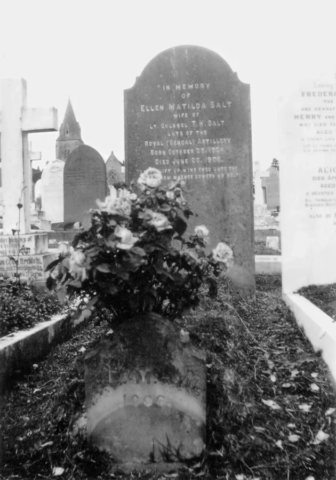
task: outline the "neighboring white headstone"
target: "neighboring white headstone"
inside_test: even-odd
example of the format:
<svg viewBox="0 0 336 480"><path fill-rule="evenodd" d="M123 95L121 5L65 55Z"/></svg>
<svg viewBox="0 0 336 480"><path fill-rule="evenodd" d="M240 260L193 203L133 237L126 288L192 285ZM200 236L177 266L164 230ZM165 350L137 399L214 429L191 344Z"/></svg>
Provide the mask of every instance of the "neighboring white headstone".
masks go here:
<svg viewBox="0 0 336 480"><path fill-rule="evenodd" d="M336 84L335 73L312 81L306 82L289 95L281 99L279 105L279 126L281 157L280 182L281 206L282 256L283 293L290 294L305 286L311 285L327 284L336 282Z"/></svg>
<svg viewBox="0 0 336 480"><path fill-rule="evenodd" d="M65 162L61 160L55 160L47 163L42 173L41 182L41 189L42 209L44 213L44 218L52 223L64 222L64 168Z"/></svg>
<svg viewBox="0 0 336 480"><path fill-rule="evenodd" d="M279 237L275 236L268 236L270 237L266 237L266 247L272 249L277 250L281 249L279 247Z"/></svg>
<svg viewBox="0 0 336 480"><path fill-rule="evenodd" d="M35 186L35 193L34 195L35 201L39 198L41 198L42 192L42 183L40 178L36 183Z"/></svg>

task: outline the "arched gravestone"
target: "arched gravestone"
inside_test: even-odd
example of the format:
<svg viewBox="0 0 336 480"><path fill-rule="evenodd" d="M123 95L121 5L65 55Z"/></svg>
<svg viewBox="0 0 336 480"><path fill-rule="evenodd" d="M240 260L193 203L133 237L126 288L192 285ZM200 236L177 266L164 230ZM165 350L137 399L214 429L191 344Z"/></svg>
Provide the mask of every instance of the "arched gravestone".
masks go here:
<svg viewBox="0 0 336 480"><path fill-rule="evenodd" d="M41 187L42 209L44 212L44 218L54 223L63 222L64 214L64 190L63 192L64 184L64 161L60 160L55 160L47 163L42 173Z"/></svg>
<svg viewBox="0 0 336 480"><path fill-rule="evenodd" d="M77 222L85 223L85 219L89 210L96 207L96 199L104 200L107 190L105 162L102 157L96 150L89 146L85 145L81 145L71 152L66 161L64 171L64 220L65 224Z"/></svg>
<svg viewBox="0 0 336 480"><path fill-rule="evenodd" d="M149 167L156 167L162 172L164 180L169 181L179 177L186 181L186 187L189 191L188 200L192 208L199 216L190 220L191 226L205 224L210 230L212 248L220 241L226 241L233 249L236 261L254 274L254 257L253 208L250 96L249 85L242 83L224 60L217 54L205 48L192 46L179 46L160 53L147 65L133 87L124 92L125 108L125 144L126 182L136 180L141 172Z"/></svg>

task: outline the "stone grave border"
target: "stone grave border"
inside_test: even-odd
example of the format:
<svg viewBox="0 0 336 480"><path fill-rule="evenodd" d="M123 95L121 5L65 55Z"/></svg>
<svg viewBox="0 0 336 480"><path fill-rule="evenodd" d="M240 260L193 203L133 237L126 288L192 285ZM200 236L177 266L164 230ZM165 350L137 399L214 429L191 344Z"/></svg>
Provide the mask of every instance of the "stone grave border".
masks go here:
<svg viewBox="0 0 336 480"><path fill-rule="evenodd" d="M27 330L22 330L12 334L0 338L0 394L4 393L9 386L11 377L24 365L24 369L28 369L36 362L47 355L55 346L71 338L72 335L77 326L83 323L91 314L90 310L84 309L80 317L75 320L70 312L52 316L50 320L41 323Z"/></svg>
<svg viewBox="0 0 336 480"><path fill-rule="evenodd" d="M287 294L282 292L282 298L293 314L299 327L302 327L306 336L316 352L321 350L323 359L327 365L336 384L336 322L328 315L307 299L299 294L295 293ZM255 255L255 266L256 274L282 274L282 263L281 256L259 255Z"/></svg>
<svg viewBox="0 0 336 480"><path fill-rule="evenodd" d="M308 339L316 352L321 351L323 359L327 365L333 378L336 387L336 322L328 315L321 310L311 302L299 294L295 293L288 294L284 293L282 295L283 300L293 313L299 327L302 327L305 335Z"/></svg>
<svg viewBox="0 0 336 480"><path fill-rule="evenodd" d="M43 322L28 330L23 330L9 336L1 337L0 342L0 393L5 390L6 382L24 360L25 365L32 364L50 352L52 348L70 338L77 324L82 323L91 313L87 310L83 310L82 316L73 323L70 314L56 315L48 321ZM330 370L332 376L336 383L336 322L307 299L298 294L283 294L283 300L292 311L299 327L303 327L305 334L311 343L315 351L322 350L322 356ZM256 255L256 274L281 274L281 256Z"/></svg>

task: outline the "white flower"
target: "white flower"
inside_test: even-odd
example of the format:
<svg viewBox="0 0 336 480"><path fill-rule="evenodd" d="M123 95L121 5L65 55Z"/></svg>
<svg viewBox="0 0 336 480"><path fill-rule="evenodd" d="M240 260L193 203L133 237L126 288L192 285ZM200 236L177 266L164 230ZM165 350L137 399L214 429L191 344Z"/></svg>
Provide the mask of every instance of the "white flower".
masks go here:
<svg viewBox="0 0 336 480"><path fill-rule="evenodd" d="M233 253L230 247L221 241L212 252L214 260L218 262L220 262L225 263L228 267L228 265L232 265L233 261Z"/></svg>
<svg viewBox="0 0 336 480"><path fill-rule="evenodd" d="M205 240L203 241L207 241L209 235L209 231L206 226L202 225L198 226L196 226L194 231L196 236L199 238Z"/></svg>
<svg viewBox="0 0 336 480"><path fill-rule="evenodd" d="M101 212L106 212L110 214L116 214L129 216L131 212L131 201L130 196L126 197L127 196L122 196L118 198L114 198L110 196L107 196L104 202L99 201L101 200L96 200L98 207Z"/></svg>
<svg viewBox="0 0 336 480"><path fill-rule="evenodd" d="M154 188L158 187L161 184L162 180L162 175L161 173L158 169L151 167L145 171L141 174L138 180L138 184L143 188L147 187Z"/></svg>
<svg viewBox="0 0 336 480"><path fill-rule="evenodd" d="M118 225L115 230L114 234L121 239L120 240L120 241L116 246L121 249L127 250L133 247L134 244L139 240L138 238L133 236L132 232L126 228Z"/></svg>
<svg viewBox="0 0 336 480"><path fill-rule="evenodd" d="M137 199L137 195L136 194L125 189L121 189L119 195L119 199L123 198L130 201L133 201Z"/></svg>
<svg viewBox="0 0 336 480"><path fill-rule="evenodd" d="M171 229L172 227L169 222L167 218L164 214L156 212L150 211L152 210L147 210L146 213L151 216L149 217L151 218L148 223L156 228L157 231L160 232L164 230Z"/></svg>
<svg viewBox="0 0 336 480"><path fill-rule="evenodd" d="M175 195L174 192L170 191L168 191L167 190L166 195L168 199L173 200L175 199Z"/></svg>
<svg viewBox="0 0 336 480"><path fill-rule="evenodd" d="M86 258L84 253L80 250L75 250L71 247L71 255L69 261L70 269L69 267L69 272L72 276L81 281L85 280L87 276L85 267L84 266L85 258Z"/></svg>

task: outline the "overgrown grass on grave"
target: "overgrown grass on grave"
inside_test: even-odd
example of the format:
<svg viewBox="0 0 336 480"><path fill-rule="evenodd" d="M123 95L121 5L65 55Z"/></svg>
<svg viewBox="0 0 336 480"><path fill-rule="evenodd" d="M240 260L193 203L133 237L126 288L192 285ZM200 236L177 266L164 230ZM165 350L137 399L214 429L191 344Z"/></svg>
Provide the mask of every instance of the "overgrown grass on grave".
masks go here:
<svg viewBox="0 0 336 480"><path fill-rule="evenodd" d="M310 475L317 479L334 479L335 424L336 420L335 396L324 361L314 351L298 327L292 315L281 298L281 281L279 276L259 275L257 279L257 292L256 303L247 303L231 292L225 281L221 282L218 300L210 301L204 297L197 310L177 321L178 326L189 332L193 341L208 352L207 415L207 448L203 459L198 463L188 465L174 477L157 473L136 474L137 478L150 480L167 478L192 479L247 479L258 478L273 480L288 478L306 478ZM111 476L108 456L93 449L80 437L70 435L75 419L84 409L83 357L94 341L108 331L108 326L103 323L86 327L66 343L55 348L46 360L37 365L32 373L24 377L2 401L2 474L8 479L20 478L31 479L50 478L53 471L63 471L62 479L82 479L135 478L115 470Z"/></svg>
<svg viewBox="0 0 336 480"><path fill-rule="evenodd" d="M47 320L53 315L60 312L62 307L55 293L41 292L37 292L33 285L17 281L13 281L4 279L0 279L0 338L23 329L27 329L39 323Z"/></svg>

